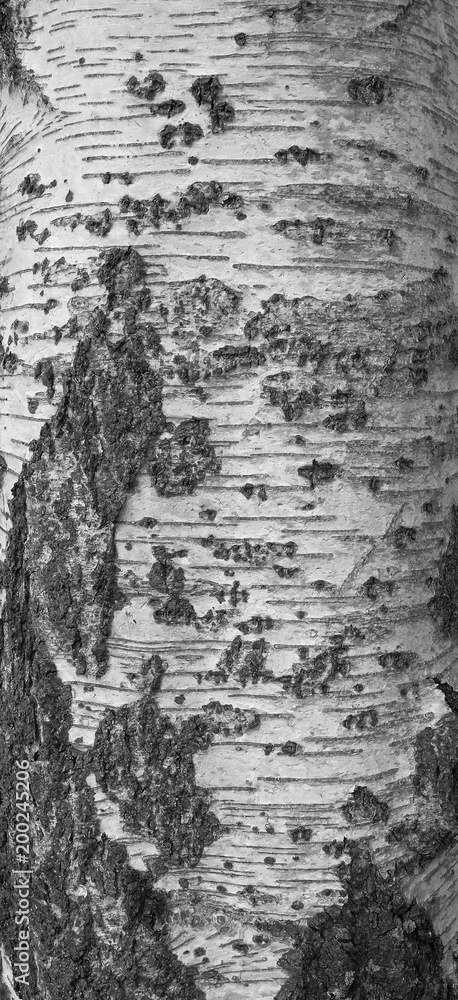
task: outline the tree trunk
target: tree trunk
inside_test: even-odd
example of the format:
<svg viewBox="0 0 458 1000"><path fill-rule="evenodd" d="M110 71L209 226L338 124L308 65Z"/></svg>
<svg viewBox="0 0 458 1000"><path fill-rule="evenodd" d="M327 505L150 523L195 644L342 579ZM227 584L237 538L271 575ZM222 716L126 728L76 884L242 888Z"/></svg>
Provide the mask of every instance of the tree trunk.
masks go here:
<svg viewBox="0 0 458 1000"><path fill-rule="evenodd" d="M1 931L4 995L47 1000L398 1000L452 1000L456 997L458 754L457 266L458 12L447 0L278 3L177 0L113 0L107 7L55 0L2 3L3 67L1 182L2 414L4 580L1 763ZM18 919L19 870L28 860L30 908ZM17 806L21 770L30 771L30 811ZM30 814L30 857L18 846L18 831ZM14 964L18 945L28 960Z"/></svg>

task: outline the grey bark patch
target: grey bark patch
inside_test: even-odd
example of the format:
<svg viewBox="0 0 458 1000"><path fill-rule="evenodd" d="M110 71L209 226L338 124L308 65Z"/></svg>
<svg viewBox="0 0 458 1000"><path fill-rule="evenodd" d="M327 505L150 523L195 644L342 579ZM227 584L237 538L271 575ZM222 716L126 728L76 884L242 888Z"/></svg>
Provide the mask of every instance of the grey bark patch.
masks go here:
<svg viewBox="0 0 458 1000"><path fill-rule="evenodd" d="M354 789L346 803L342 808L343 814L348 823L371 823L388 822L390 811L388 804L382 801L366 786L357 785Z"/></svg>
<svg viewBox="0 0 458 1000"><path fill-rule="evenodd" d="M439 565L439 569L435 584L434 596L429 603L429 609L432 616L436 621L444 634L455 638L458 634L458 508L453 504L451 512L451 528L447 547Z"/></svg>
<svg viewBox="0 0 458 1000"><path fill-rule="evenodd" d="M425 910L416 901L408 902L403 895L397 874L382 874L369 850L350 843L346 848L350 855L350 863L340 865L340 874L347 896L343 906L332 906L315 915L308 925L291 923L271 929L292 938L292 948L278 962L289 977L276 995L276 1000L324 1000L332 996L347 997L351 995L366 1000L378 997L389 1000L453 1000L453 988L445 979L441 966L443 951L442 945Z"/></svg>

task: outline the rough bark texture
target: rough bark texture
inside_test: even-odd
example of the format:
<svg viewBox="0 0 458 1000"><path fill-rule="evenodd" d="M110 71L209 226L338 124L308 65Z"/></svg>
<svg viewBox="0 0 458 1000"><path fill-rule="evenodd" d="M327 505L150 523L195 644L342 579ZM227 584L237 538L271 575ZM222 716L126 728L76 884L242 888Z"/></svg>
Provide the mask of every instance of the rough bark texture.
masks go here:
<svg viewBox="0 0 458 1000"><path fill-rule="evenodd" d="M3 581L0 766L0 912L4 993L12 995L10 962L14 953L13 761L30 754L33 797L32 961L30 983L17 994L47 1000L346 1000L455 1000L457 995L458 641L458 316L456 188L458 169L458 17L455 5L442 0L277 3L177 0L114 0L106 7L52 0L0 4L2 49L1 154L2 511Z"/></svg>

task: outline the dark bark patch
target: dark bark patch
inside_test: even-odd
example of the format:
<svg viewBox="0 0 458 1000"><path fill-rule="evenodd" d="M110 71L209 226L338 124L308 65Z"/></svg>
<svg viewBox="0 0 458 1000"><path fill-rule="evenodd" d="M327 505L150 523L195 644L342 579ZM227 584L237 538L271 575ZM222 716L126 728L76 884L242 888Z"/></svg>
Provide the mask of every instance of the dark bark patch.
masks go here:
<svg viewBox="0 0 458 1000"><path fill-rule="evenodd" d="M405 24L413 7L417 5L417 0L407 0L407 2L398 6L396 16L391 20L382 22L380 27L389 32L395 33L401 30Z"/></svg>
<svg viewBox="0 0 458 1000"><path fill-rule="evenodd" d="M392 537L393 543L397 549L403 551L411 548L417 537L417 531L414 527L401 525L394 530Z"/></svg>
<svg viewBox="0 0 458 1000"><path fill-rule="evenodd" d="M203 104L213 107L218 100L222 92L222 86L218 76L203 76L197 78L193 83L190 89L193 97L199 106Z"/></svg>
<svg viewBox="0 0 458 1000"><path fill-rule="evenodd" d="M416 901L408 902L403 895L398 877L393 873L384 874L377 866L370 851L355 844L346 846L350 854L350 864L341 864L340 873L347 896L343 907L332 906L315 915L307 925L293 924L284 926L284 933L292 935L293 946L278 963L289 977L276 996L276 1000L324 1000L332 996L390 1000L452 1000L452 987L445 981L441 966L443 947L425 910Z"/></svg>
<svg viewBox="0 0 458 1000"><path fill-rule="evenodd" d="M156 104L150 105L150 112L155 116L170 118L183 113L186 109L186 105L183 101L175 99L169 99L169 100Z"/></svg>
<svg viewBox="0 0 458 1000"><path fill-rule="evenodd" d="M4 347L1 338L0 340L0 369L1 373L6 375L13 374L17 369L19 362L18 356L10 350L9 346Z"/></svg>
<svg viewBox="0 0 458 1000"><path fill-rule="evenodd" d="M366 786L357 785L354 789L349 799L342 808L343 815L348 823L372 823L387 822L390 814L390 810L388 804L382 801Z"/></svg>
<svg viewBox="0 0 458 1000"><path fill-rule="evenodd" d="M211 375L218 377L233 374L240 371L250 370L265 363L265 355L254 345L241 343L243 344L229 344L214 350L211 356L211 363L208 367L204 369L203 377L205 378Z"/></svg>
<svg viewBox="0 0 458 1000"><path fill-rule="evenodd" d="M251 642L242 640L238 635L223 653L218 662L215 669L206 673L205 679L217 684L221 683L226 684L229 678L233 678L244 687L249 683L256 684L260 682L265 683L273 679L273 675L267 666L269 647L264 637Z"/></svg>
<svg viewBox="0 0 458 1000"><path fill-rule="evenodd" d="M251 541L247 539L231 543L226 539L218 539L211 535L200 541L204 547L212 547L214 557L222 560L250 564L257 566L263 566L275 557L293 558L297 550L297 545L294 541L280 542L267 542ZM254 487L248 492L243 492L248 499L256 495Z"/></svg>
<svg viewBox="0 0 458 1000"><path fill-rule="evenodd" d="M364 583L362 588L367 597L371 600L374 601L386 596L391 596L395 588L394 581L384 580L374 576L370 576Z"/></svg>
<svg viewBox="0 0 458 1000"><path fill-rule="evenodd" d="M199 511L199 516L201 520L213 522L217 515L217 510L210 508L205 508Z"/></svg>
<svg viewBox="0 0 458 1000"><path fill-rule="evenodd" d="M87 270L78 268L77 274L76 278L72 280L71 286L71 290L75 292L81 291L85 287L90 283L90 278Z"/></svg>
<svg viewBox="0 0 458 1000"><path fill-rule="evenodd" d="M311 490L315 489L317 485L322 485L332 482L337 476L339 471L339 467L330 462L320 462L314 459L311 464L304 465L298 468L297 472L300 477L309 480L309 485Z"/></svg>
<svg viewBox="0 0 458 1000"><path fill-rule="evenodd" d="M323 425L326 429L335 431L339 433L344 433L364 430L368 420L368 415L364 401L360 400L353 408L347 408L344 412L331 414L323 421Z"/></svg>
<svg viewBox="0 0 458 1000"><path fill-rule="evenodd" d="M318 17L323 15L325 12L325 8L314 0L299 0L299 2L288 11L296 22L297 24L306 23L310 16Z"/></svg>
<svg viewBox="0 0 458 1000"><path fill-rule="evenodd" d="M378 659L379 664L385 669L389 670L393 670L397 672L411 669L416 663L418 659L417 655L411 651L399 650L394 650L380 655Z"/></svg>
<svg viewBox="0 0 458 1000"><path fill-rule="evenodd" d="M308 410L314 407L319 407L321 402L319 390L315 384L311 389L298 389L294 375L288 372L278 372L274 375L268 376L262 383L262 395L268 398L269 404L280 408L286 421L290 422L299 418Z"/></svg>
<svg viewBox="0 0 458 1000"><path fill-rule="evenodd" d="M435 583L434 595L428 606L432 617L436 620L444 634L454 638L458 633L458 508L453 504L451 512L451 529L446 550L440 562L438 573Z"/></svg>
<svg viewBox="0 0 458 1000"><path fill-rule="evenodd" d="M157 94L163 92L166 86L166 82L161 73L154 71L150 71L145 77L142 84L135 76L130 77L126 85L128 91L143 100L148 101L154 100Z"/></svg>
<svg viewBox="0 0 458 1000"><path fill-rule="evenodd" d="M343 722L344 727L350 730L354 728L357 730L362 731L370 727L374 727L378 725L378 712L373 708L371 709L364 710L356 714L351 714L346 717Z"/></svg>
<svg viewBox="0 0 458 1000"><path fill-rule="evenodd" d="M215 707L203 715L192 717L181 724L174 724L168 716L158 710L153 692L149 691L134 705L107 711L97 730L93 748L90 752L90 764L103 791L119 804L123 822L132 833L141 833L154 838L160 850L162 862L167 866L195 866L201 858L204 848L218 837L219 822L210 811L208 793L196 786L193 754L209 748L214 728L218 729L221 720ZM137 764L138 758L144 762L140 778Z"/></svg>
<svg viewBox="0 0 458 1000"><path fill-rule="evenodd" d="M254 709L242 709L228 704L224 705L215 699L202 708L205 719L213 736L220 734L224 736L238 736L256 729L260 727L260 716Z"/></svg>
<svg viewBox="0 0 458 1000"><path fill-rule="evenodd" d="M339 677L347 676L350 666L348 655L349 648L346 634L343 633L332 637L330 645L321 652L317 653L308 647L302 646L298 648L299 661L292 665L292 674L282 677L282 686L284 690L299 699L314 695L317 689L324 694L328 693L331 684Z"/></svg>
<svg viewBox="0 0 458 1000"><path fill-rule="evenodd" d="M18 40L22 34L27 39L30 33L31 19L23 16L24 12L22 6L12 2L12 0L2 0L0 8L0 71L2 79L9 82L15 86L28 82L28 78L18 54Z"/></svg>
<svg viewBox="0 0 458 1000"><path fill-rule="evenodd" d="M172 594L167 600L163 606L154 613L155 620L159 623L170 627L183 625L188 626L194 624L197 620L197 615L195 610L189 599L179 594Z"/></svg>
<svg viewBox="0 0 458 1000"><path fill-rule="evenodd" d="M191 146L197 141L203 137L204 133L200 126L196 124L185 121L182 125L176 126L169 124L164 126L159 135L160 143L163 148L168 149L173 148L176 139L180 138L183 144L187 146Z"/></svg>
<svg viewBox="0 0 458 1000"><path fill-rule="evenodd" d="M123 196L119 204L121 215L129 214L126 224L135 223L135 231L139 234L147 225L158 229L165 223L180 224L182 219L197 215L207 214L211 207L222 203L223 186L214 180L207 182L195 182L186 189L175 204L157 194L150 199L134 199L127 195ZM172 139L176 133L167 131L164 138L168 142L167 135Z"/></svg>
<svg viewBox="0 0 458 1000"><path fill-rule="evenodd" d="M38 226L36 222L32 220L21 220L16 228L17 237L19 242L25 241L28 235L41 246L50 236L50 231L46 228L40 233L37 232Z"/></svg>
<svg viewBox="0 0 458 1000"><path fill-rule="evenodd" d="M279 751L279 755L293 757L291 756L295 756L299 748L299 745L295 741L289 740L281 746Z"/></svg>
<svg viewBox="0 0 458 1000"><path fill-rule="evenodd" d="M132 247L116 247L101 253L102 264L98 270L97 275L99 282L106 288L109 298L107 306L111 309L128 299L134 286L144 282L146 275L146 268L143 260L139 253Z"/></svg>
<svg viewBox="0 0 458 1000"><path fill-rule="evenodd" d="M47 390L47 396L50 401L54 395L54 368L51 359L41 359L36 365L34 371L34 379L40 379Z"/></svg>
<svg viewBox="0 0 458 1000"><path fill-rule="evenodd" d="M313 829L303 826L299 826L288 831L288 834L291 839L293 843L307 843L311 841L313 834Z"/></svg>
<svg viewBox="0 0 458 1000"><path fill-rule="evenodd" d="M352 101L366 105L381 104L391 92L387 80L377 75L372 75L360 78L355 77L350 80L348 84L348 92Z"/></svg>
<svg viewBox="0 0 458 1000"><path fill-rule="evenodd" d="M406 472L411 470L414 466L414 460L410 458L404 456L400 456L394 463L401 472Z"/></svg>
<svg viewBox="0 0 458 1000"><path fill-rule="evenodd" d="M418 816L410 816L393 826L387 831L386 838L388 843L396 843L402 845L404 856L402 866L406 872L418 871L419 861L422 867L433 860L443 851L450 847L456 839L456 831L438 823L424 827L421 820Z"/></svg>
<svg viewBox="0 0 458 1000"><path fill-rule="evenodd" d="M34 459L30 473L26 470L28 512L31 524L27 545L38 630L53 648L71 656L81 674L89 667L103 673L106 666L106 639L115 603L119 600L114 559L113 525L139 469L163 426L160 379L150 366L143 338L132 331L132 314L129 319L129 334L110 339L111 313L94 309L84 338L79 343L72 368L65 381L63 398L53 419L45 425L33 449ZM106 254L98 277L107 287L109 300L123 305L125 322L136 297L135 282L144 275L141 259L128 249L113 249ZM53 389L51 369L42 362L39 376L45 379L49 391ZM69 478L75 489L60 493L60 480ZM51 557L45 557L44 534Z"/></svg>
<svg viewBox="0 0 458 1000"><path fill-rule="evenodd" d="M149 575L150 586L158 593L167 595L167 600L154 613L155 620L167 626L180 625L188 626L197 622L197 613L188 598L184 596L185 584L185 576L184 569L180 566L175 566L174 560L186 553L179 551L174 553L170 552L163 546L155 546L153 550L155 561ZM157 597L150 598L150 604L157 605Z"/></svg>
<svg viewBox="0 0 458 1000"><path fill-rule="evenodd" d="M26 195L28 197L41 197L49 186L41 182L40 174L36 173L34 174L27 174L19 185L18 190L22 195Z"/></svg>
<svg viewBox="0 0 458 1000"><path fill-rule="evenodd" d="M235 108L227 101L220 101L211 110L210 115L212 131L214 133L224 132L229 124L235 120Z"/></svg>
<svg viewBox="0 0 458 1000"><path fill-rule="evenodd" d="M302 166L305 167L310 163L319 162L322 154L317 150L307 147L303 148L296 145L293 145L286 149L279 150L275 153L275 157L280 163L285 164L288 162L288 158L291 157Z"/></svg>
<svg viewBox="0 0 458 1000"><path fill-rule="evenodd" d="M374 476L369 479L368 483L368 487L373 494L376 495L379 493L382 486L382 480L378 476Z"/></svg>
<svg viewBox="0 0 458 1000"><path fill-rule="evenodd" d="M454 713L458 714L458 693L449 683L442 681L440 677L434 677L433 679L436 686L440 689L444 696L445 701L447 705Z"/></svg>
<svg viewBox="0 0 458 1000"><path fill-rule="evenodd" d="M150 467L151 477L159 496L179 496L193 493L199 484L203 482L207 475L214 475L221 469L221 464L209 439L209 421L202 418L191 418L180 423L171 431L165 432L156 442Z"/></svg>
<svg viewBox="0 0 458 1000"><path fill-rule="evenodd" d="M415 740L415 753L416 769L414 779L414 785L417 795L423 799L432 817L431 827L438 822L447 824L450 828L455 829L458 816L458 720L454 714L443 718L434 728L428 726L418 734Z"/></svg>
<svg viewBox="0 0 458 1000"><path fill-rule="evenodd" d="M103 212L96 216L86 218L84 222L86 230L92 234L103 237L104 237L110 233L113 223L113 219L111 211L107 208Z"/></svg>
<svg viewBox="0 0 458 1000"><path fill-rule="evenodd" d="M16 893L11 875L15 860L9 849L7 833L14 827L15 793L12 760L23 758L26 748L30 748L34 807L34 886L31 919L34 929L34 946L31 954L30 995L83 997L87 1000L125 1000L141 994L157 996L159 1000L205 1000L196 985L194 970L181 965L169 945L167 895L156 890L153 874L135 871L130 867L125 846L111 842L100 830L92 791L85 783L93 761L69 744L71 694L69 686L62 684L44 641L38 638L35 628L37 592L27 546L36 521L29 508L35 481L39 482L46 453L38 446L14 488L11 507L12 521L5 569L7 596L1 624L3 668L0 679L2 730L0 734L0 844L0 933L8 955L17 943L17 928L14 922ZM202 839L209 839L217 828L195 786L191 748L205 743L205 729L192 721L177 734L167 719L160 718L151 695L154 683L135 710L112 712L101 733L109 742L117 724L121 737L130 729L119 721L130 714L135 717L131 729L145 739L145 757L152 760L159 793L153 807L161 835L173 834L174 840L164 845L164 857L198 857ZM131 747L120 739L108 752L107 768L116 777L132 764ZM68 507L73 483L56 475L61 488L58 504ZM104 742L99 733L97 747L100 752L99 768L104 772ZM49 521L41 523L42 541L49 542ZM48 424L47 439L56 431L54 418ZM73 899L76 888L84 886L84 898ZM145 779L146 800L155 784ZM161 807L170 826L161 828ZM172 809L165 805L168 795L172 800ZM176 766L178 796L174 788Z"/></svg>
<svg viewBox="0 0 458 1000"><path fill-rule="evenodd" d="M196 182L189 187L181 197L178 204L177 211L180 217L184 218L188 217L192 214L203 215L208 213L211 205L220 201L222 193L222 186L216 182Z"/></svg>
<svg viewBox="0 0 458 1000"><path fill-rule="evenodd" d="M221 98L223 88L218 76L203 76L196 79L193 83L190 89L193 96L199 106L205 105L209 110L212 132L216 133L225 131L227 125L233 121L235 117L235 111L232 105L227 101Z"/></svg>

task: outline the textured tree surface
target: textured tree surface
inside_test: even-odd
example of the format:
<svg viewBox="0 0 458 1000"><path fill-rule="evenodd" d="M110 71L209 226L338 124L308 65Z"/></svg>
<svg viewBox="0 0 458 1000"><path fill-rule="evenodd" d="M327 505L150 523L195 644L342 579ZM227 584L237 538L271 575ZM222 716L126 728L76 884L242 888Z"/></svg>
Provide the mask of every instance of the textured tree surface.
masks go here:
<svg viewBox="0 0 458 1000"><path fill-rule="evenodd" d="M3 582L0 761L0 935L4 968L0 997L53 1000L452 1000L458 998L458 220L458 8L453 0L278 0L109 0L1 0L2 91L0 104L1 520ZM33 794L30 982L14 985L14 760L30 756Z"/></svg>

